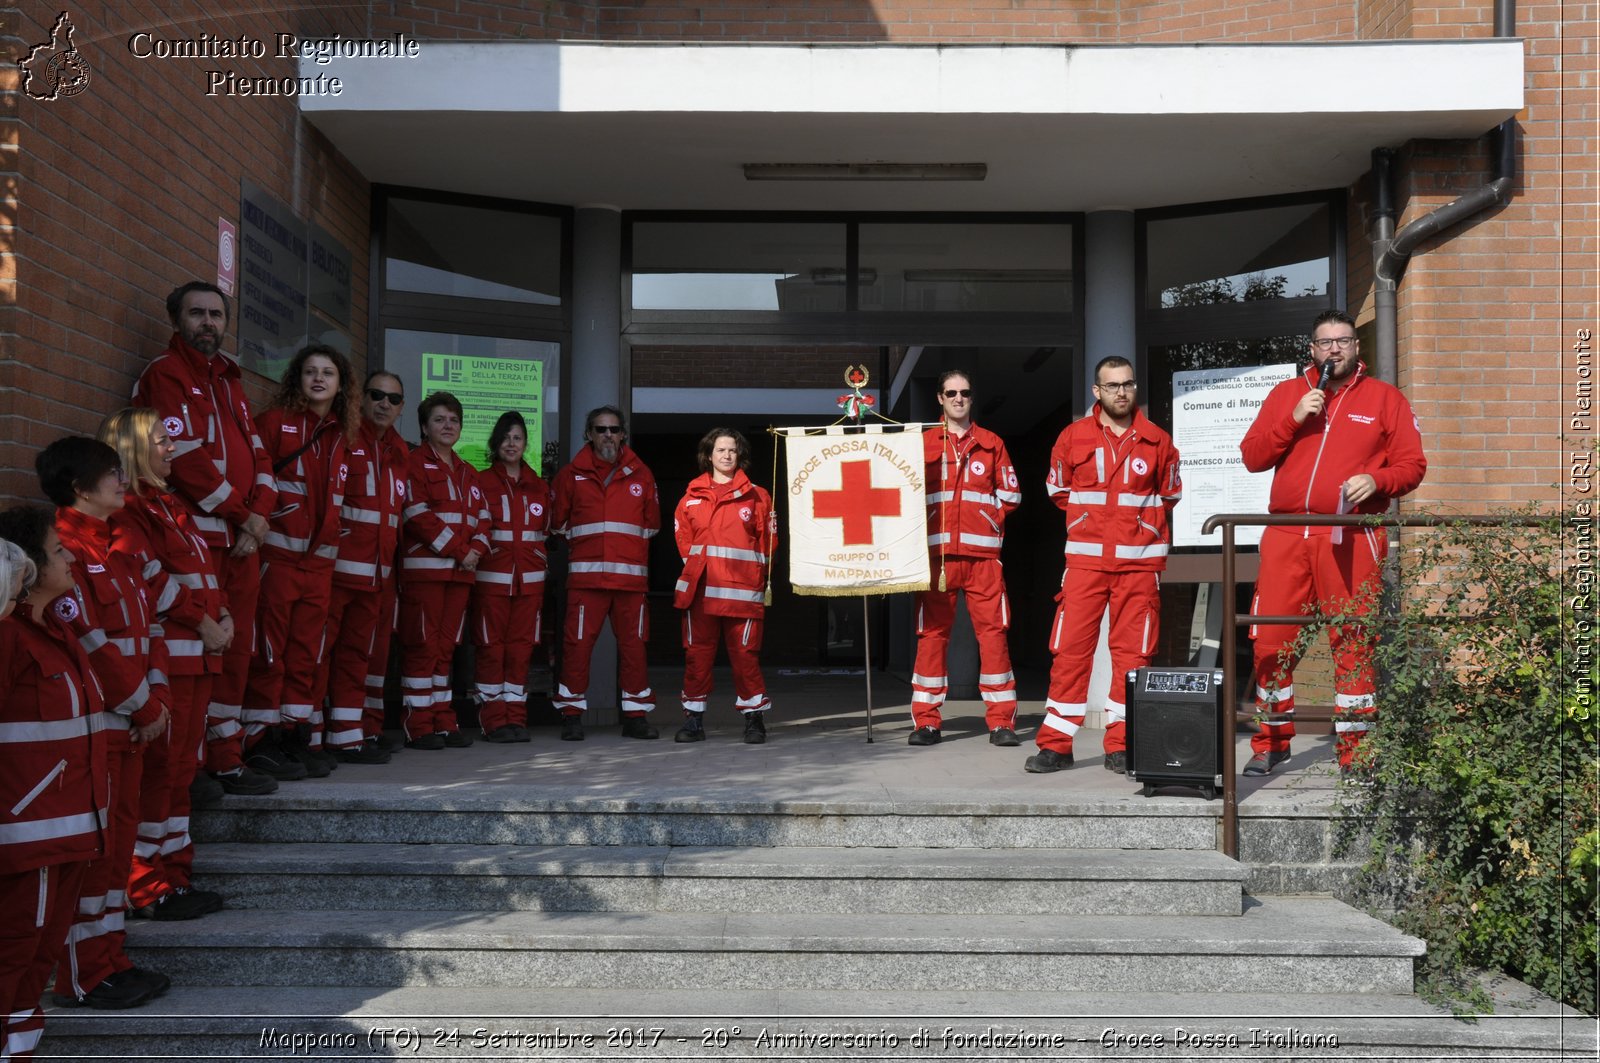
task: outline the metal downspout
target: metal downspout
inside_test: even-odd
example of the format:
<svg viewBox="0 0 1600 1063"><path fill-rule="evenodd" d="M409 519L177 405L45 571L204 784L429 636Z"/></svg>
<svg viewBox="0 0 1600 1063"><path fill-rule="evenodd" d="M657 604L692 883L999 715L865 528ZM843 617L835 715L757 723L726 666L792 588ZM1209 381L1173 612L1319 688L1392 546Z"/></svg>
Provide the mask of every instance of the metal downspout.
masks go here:
<svg viewBox="0 0 1600 1063"><path fill-rule="evenodd" d="M1397 350L1398 342L1397 288L1410 257L1421 242L1490 207L1508 205L1516 176L1515 119L1508 119L1490 132L1491 179L1484 185L1416 219L1396 232L1393 187L1393 149L1379 148L1372 153L1376 206L1372 249L1375 266L1375 321L1376 341L1375 376L1391 384L1398 384ZM1498 39L1516 36L1516 0L1496 0L1494 10L1494 34Z"/></svg>

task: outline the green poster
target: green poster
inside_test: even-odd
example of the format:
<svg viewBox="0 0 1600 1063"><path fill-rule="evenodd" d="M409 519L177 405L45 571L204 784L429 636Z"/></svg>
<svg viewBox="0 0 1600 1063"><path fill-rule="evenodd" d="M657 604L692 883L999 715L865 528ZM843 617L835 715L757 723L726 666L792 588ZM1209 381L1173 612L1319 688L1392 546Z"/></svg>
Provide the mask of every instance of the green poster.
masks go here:
<svg viewBox="0 0 1600 1063"><path fill-rule="evenodd" d="M542 361L507 358L477 357L424 353L422 357L422 376L425 394L443 390L454 394L463 407L463 426L460 440L455 448L458 455L481 471L493 462L487 451L487 440L501 413L511 410L521 413L528 426L528 444L525 459L538 472L542 450L542 414L543 410Z"/></svg>

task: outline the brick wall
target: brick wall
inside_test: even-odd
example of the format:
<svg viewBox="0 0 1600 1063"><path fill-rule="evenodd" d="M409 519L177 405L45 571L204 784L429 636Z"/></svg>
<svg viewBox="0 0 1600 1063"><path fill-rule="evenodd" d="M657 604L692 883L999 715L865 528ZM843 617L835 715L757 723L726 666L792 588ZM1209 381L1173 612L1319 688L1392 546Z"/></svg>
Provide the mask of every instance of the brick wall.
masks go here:
<svg viewBox="0 0 1600 1063"><path fill-rule="evenodd" d="M247 177L305 217L333 231L353 256L351 339L358 364L366 358L368 191L365 181L299 117L293 99L206 97L206 70L227 67L249 76L293 76L297 64L270 54L277 34L358 33L362 25L336 9L232 16L221 8L191 4L80 5L69 12L76 31L72 42L90 66L90 84L78 95L46 102L24 96L15 64L4 66L4 142L16 145L1 234L7 298L0 305L0 497L37 498L32 458L40 447L66 433L93 434L104 415L124 405L143 363L163 348L171 331L161 302L174 285L193 278L215 280L218 217L239 221L241 177ZM127 42L140 29L164 39L206 34L263 39L270 49L265 59L135 59ZM0 11L0 46L10 56L48 39L57 8ZM253 379L256 398L264 397L267 381Z"/></svg>

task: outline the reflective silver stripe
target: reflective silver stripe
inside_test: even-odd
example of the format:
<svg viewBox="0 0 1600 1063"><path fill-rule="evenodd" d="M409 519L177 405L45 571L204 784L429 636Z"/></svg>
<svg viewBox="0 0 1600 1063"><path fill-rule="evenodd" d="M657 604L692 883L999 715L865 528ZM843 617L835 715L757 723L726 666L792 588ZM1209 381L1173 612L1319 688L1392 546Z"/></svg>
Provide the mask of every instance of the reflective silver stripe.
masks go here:
<svg viewBox="0 0 1600 1063"><path fill-rule="evenodd" d="M1046 488L1047 490L1047 495L1052 497L1068 491L1068 487L1059 486L1047 482Z"/></svg>
<svg viewBox="0 0 1600 1063"><path fill-rule="evenodd" d="M174 455L174 459L188 454L202 447L202 442L198 439L190 440L173 440L175 450Z"/></svg>
<svg viewBox="0 0 1600 1063"><path fill-rule="evenodd" d="M203 532L224 533L228 530L228 524L224 518L214 517L203 514L193 514L192 519L197 529Z"/></svg>
<svg viewBox="0 0 1600 1063"><path fill-rule="evenodd" d="M452 569L456 563L450 559L426 556L408 557L402 560L402 569L437 570L445 570Z"/></svg>
<svg viewBox="0 0 1600 1063"><path fill-rule="evenodd" d="M175 580L170 580L162 586L164 587L155 604L155 610L159 613L164 613L170 609L178 597L180 586Z"/></svg>
<svg viewBox="0 0 1600 1063"><path fill-rule="evenodd" d="M1256 689L1256 698L1268 704L1274 704L1294 698L1294 690L1292 684L1283 687L1276 691L1270 691L1258 685Z"/></svg>
<svg viewBox="0 0 1600 1063"><path fill-rule="evenodd" d="M458 524L462 522L464 518L460 513L446 511L434 514L440 521L450 524Z"/></svg>
<svg viewBox="0 0 1600 1063"><path fill-rule="evenodd" d="M48 819L9 824L0 824L0 845L11 844L20 844L74 836L98 831L100 827L99 814L90 812Z"/></svg>
<svg viewBox="0 0 1600 1063"><path fill-rule="evenodd" d="M1115 549L1115 557L1122 559L1140 559L1167 556L1169 551L1168 545L1164 543L1145 546L1132 546L1118 545Z"/></svg>
<svg viewBox="0 0 1600 1063"><path fill-rule="evenodd" d="M377 564L351 561L343 559L336 559L333 571L344 574L370 577L377 576Z"/></svg>
<svg viewBox="0 0 1600 1063"><path fill-rule="evenodd" d="M914 690L911 699L912 703L917 704L928 704L937 706L943 704L944 696L943 692L932 692L918 691Z"/></svg>
<svg viewBox="0 0 1600 1063"><path fill-rule="evenodd" d="M766 555L756 551L713 545L705 547L706 556L738 561L752 562L758 564L765 564L767 560Z"/></svg>
<svg viewBox="0 0 1600 1063"><path fill-rule="evenodd" d="M103 631L99 628L94 628L79 638L80 646L86 654L92 654L105 646L108 641Z"/></svg>
<svg viewBox="0 0 1600 1063"><path fill-rule="evenodd" d="M940 491L927 494L926 499L929 504L934 504L948 502L954 499L954 491Z"/></svg>
<svg viewBox="0 0 1600 1063"><path fill-rule="evenodd" d="M171 578L183 587L191 589L218 589L218 583L214 574L208 573L203 574L195 573L172 573Z"/></svg>
<svg viewBox="0 0 1600 1063"><path fill-rule="evenodd" d="M445 546L449 544L454 537L454 533L448 528L444 528L429 545L436 552L442 552Z"/></svg>
<svg viewBox="0 0 1600 1063"><path fill-rule="evenodd" d="M341 507L341 518L354 523L377 524L382 523L383 515L381 511L360 508L348 504Z"/></svg>
<svg viewBox="0 0 1600 1063"><path fill-rule="evenodd" d="M74 717L62 720L17 722L0 724L0 744L11 743L57 741L87 736L91 730L85 717Z"/></svg>
<svg viewBox="0 0 1600 1063"><path fill-rule="evenodd" d="M726 587L708 586L705 590L705 597L710 598L758 603L763 600L763 592L758 590L748 590Z"/></svg>
<svg viewBox="0 0 1600 1063"><path fill-rule="evenodd" d="M962 501L998 508L998 501L993 494L962 490L961 495Z"/></svg>
<svg viewBox="0 0 1600 1063"><path fill-rule="evenodd" d="M212 493L199 500L198 504L201 509L209 513L213 511L232 496L233 490L230 483L224 480Z"/></svg>
<svg viewBox="0 0 1600 1063"><path fill-rule="evenodd" d="M337 545L329 544L321 544L316 546L313 552L314 556L327 559L332 559L337 558L338 553L338 549Z"/></svg>
<svg viewBox="0 0 1600 1063"><path fill-rule="evenodd" d="M278 479L273 482L278 494L289 494L305 496L307 492L305 484L298 481Z"/></svg>
<svg viewBox="0 0 1600 1063"><path fill-rule="evenodd" d="M148 702L150 691L149 679L145 678L141 680L139 687L120 704L110 710L111 712L121 716L130 714L139 710Z"/></svg>
<svg viewBox="0 0 1600 1063"><path fill-rule="evenodd" d="M482 584L490 584L510 586L514 580L511 573L484 571L480 569L475 572L475 582Z"/></svg>
<svg viewBox="0 0 1600 1063"><path fill-rule="evenodd" d="M1014 672L1010 671L1004 673L980 673L978 680L979 684L995 685L1010 684L1015 682Z"/></svg>
<svg viewBox="0 0 1600 1063"><path fill-rule="evenodd" d="M1158 506L1163 503L1158 495L1147 494L1118 493L1117 498L1117 504L1124 507L1145 508Z"/></svg>
<svg viewBox="0 0 1600 1063"><path fill-rule="evenodd" d="M1017 701L1015 689L996 691L980 691L981 699L986 703L1004 704Z"/></svg>
<svg viewBox="0 0 1600 1063"><path fill-rule="evenodd" d="M911 677L911 683L915 686L921 686L933 688L942 688L948 686L948 676L942 676L932 677L914 673Z"/></svg>
<svg viewBox="0 0 1600 1063"><path fill-rule="evenodd" d="M1353 695L1347 694L1335 694L1335 707L1342 709L1369 709L1375 707L1375 694L1365 694Z"/></svg>
<svg viewBox="0 0 1600 1063"><path fill-rule="evenodd" d="M1004 503L1019 504L1021 501L1021 493L1017 492L1002 490L997 490L996 495L1000 502Z"/></svg>
<svg viewBox="0 0 1600 1063"><path fill-rule="evenodd" d="M608 533L630 535L647 539L656 531L639 525L620 522L606 521L575 526L571 528L568 534L569 538L574 539L597 534Z"/></svg>
<svg viewBox="0 0 1600 1063"><path fill-rule="evenodd" d="M1086 505L1106 505L1108 498L1108 493L1104 491L1088 491L1072 490L1069 495L1069 502L1073 504Z"/></svg>
<svg viewBox="0 0 1600 1063"><path fill-rule="evenodd" d="M105 641L117 650L123 657L131 657L149 654L149 639L145 637L128 637L126 638L110 638Z"/></svg>
<svg viewBox="0 0 1600 1063"><path fill-rule="evenodd" d="M278 532L268 530L263 542L269 545L303 554L310 547L310 537L291 537Z"/></svg>
<svg viewBox="0 0 1600 1063"><path fill-rule="evenodd" d="M198 657L204 654L204 643L200 640L176 639L164 639L169 656L186 657Z"/></svg>
<svg viewBox="0 0 1600 1063"><path fill-rule="evenodd" d="M525 530L521 532L521 541L537 543L546 541L546 535L543 531L529 530Z"/></svg>
<svg viewBox="0 0 1600 1063"><path fill-rule="evenodd" d="M690 585L684 580L680 579L675 584L674 589L676 593L680 593L688 591Z"/></svg>
<svg viewBox="0 0 1600 1063"><path fill-rule="evenodd" d="M1077 555L1098 557L1103 555L1103 544L1097 543L1068 540L1065 545L1065 555Z"/></svg>
<svg viewBox="0 0 1600 1063"><path fill-rule="evenodd" d="M1096 481L1104 483L1106 479L1105 449L1103 447L1095 449L1096 476Z"/></svg>
<svg viewBox="0 0 1600 1063"><path fill-rule="evenodd" d="M141 573L142 577L148 581L161 571L161 563L157 560L153 558L146 562L142 568Z"/></svg>
<svg viewBox="0 0 1600 1063"><path fill-rule="evenodd" d="M403 515L405 520L410 521L419 515L428 511L428 507L426 504L418 503L404 508Z"/></svg>
<svg viewBox="0 0 1600 1063"><path fill-rule="evenodd" d="M262 473L257 473L254 479L255 486L274 487L274 479L271 475ZM258 437L254 441L254 446L259 449L264 449Z"/></svg>
<svg viewBox="0 0 1600 1063"><path fill-rule="evenodd" d="M511 542L515 541L515 533L510 530L504 530L496 528L491 531L491 540L495 542Z"/></svg>
<svg viewBox="0 0 1600 1063"><path fill-rule="evenodd" d="M943 544L950 542L950 535L947 533L938 533L928 536L928 542L930 546Z"/></svg>
<svg viewBox="0 0 1600 1063"><path fill-rule="evenodd" d="M959 537L962 544L999 549L1002 544L1002 539L997 536L978 535L965 532L961 532Z"/></svg>
<svg viewBox="0 0 1600 1063"><path fill-rule="evenodd" d="M573 562L569 567L569 571L575 573L604 573L645 577L649 573L646 565L631 565L607 562Z"/></svg>

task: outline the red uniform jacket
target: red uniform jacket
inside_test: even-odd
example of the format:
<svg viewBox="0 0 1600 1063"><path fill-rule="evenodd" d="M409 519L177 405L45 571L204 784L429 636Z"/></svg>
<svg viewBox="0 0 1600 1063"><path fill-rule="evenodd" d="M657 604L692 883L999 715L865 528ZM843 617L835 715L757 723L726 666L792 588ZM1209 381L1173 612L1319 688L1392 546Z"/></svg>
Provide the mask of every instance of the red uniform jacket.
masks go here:
<svg viewBox="0 0 1600 1063"><path fill-rule="evenodd" d="M591 445L583 447L571 463L560 470L552 482L552 533L566 536L570 545L568 585L572 587L644 592L647 588L649 541L660 528L659 500L654 476L629 447L623 445L616 463L609 466L599 461Z"/></svg>
<svg viewBox="0 0 1600 1063"><path fill-rule="evenodd" d="M176 447L170 483L189 507L196 527L213 547L233 545L234 529L252 514L267 516L276 505L271 463L254 428L237 364L223 353L207 359L174 334L166 351L148 364L133 390L133 405L156 409Z"/></svg>
<svg viewBox="0 0 1600 1063"><path fill-rule="evenodd" d="M1178 453L1169 435L1136 409L1132 425L1120 437L1108 432L1099 420L1099 408L1064 429L1053 447L1046 491L1066 515L1066 567L1116 572L1165 570L1169 548L1169 512L1182 495Z"/></svg>
<svg viewBox="0 0 1600 1063"><path fill-rule="evenodd" d="M1021 500L1016 471L1001 439L988 430L972 424L964 435L959 437L941 427L926 428L923 433L926 466L928 543L934 559L942 555L969 558L999 558L1003 541L1005 519Z"/></svg>
<svg viewBox="0 0 1600 1063"><path fill-rule="evenodd" d="M208 549L180 500L171 495L150 490L145 494L126 493L124 508L111 515L112 551L134 558L140 565L160 624L151 628L165 646L168 675L196 675L220 672L220 654L206 654L196 627L206 616L218 621L226 608Z"/></svg>
<svg viewBox="0 0 1600 1063"><path fill-rule="evenodd" d="M15 873L55 864L91 859L104 854L109 788L105 743L101 733L103 702L100 687L75 635L56 619L53 608L44 627L16 614L0 621L0 678L6 694L0 701L0 868Z"/></svg>
<svg viewBox="0 0 1600 1063"><path fill-rule="evenodd" d="M403 547L401 564L405 580L421 582L473 582L473 572L459 570L459 562L475 549L485 556L489 551L489 515L475 469L459 457L448 467L426 442L411 451L408 461L409 482L402 534Z"/></svg>
<svg viewBox="0 0 1600 1063"><path fill-rule="evenodd" d="M1378 491L1351 512L1384 513L1391 499L1413 491L1423 480L1427 465L1422 447L1419 425L1405 397L1395 387L1367 376L1363 364L1357 363L1356 374L1328 398L1324 413L1296 426L1291 415L1300 398L1315 386L1315 369L1273 387L1240 445L1244 466L1254 473L1275 468L1269 503L1269 513L1338 514L1342 483L1355 474L1372 475ZM1304 528L1302 534L1332 534L1332 527Z"/></svg>
<svg viewBox="0 0 1600 1063"><path fill-rule="evenodd" d="M407 490L409 448L391 425L381 438L375 436L371 425L363 422L356 442L346 449L348 471L340 514L340 535L334 569L334 584L361 589L377 589L390 578L400 534L401 515Z"/></svg>
<svg viewBox="0 0 1600 1063"><path fill-rule="evenodd" d="M269 516L269 528L261 549L262 561L289 561L316 571L333 568L340 535L340 513L348 468L345 459L345 443L341 428L331 413L319 419L312 412L273 409L262 412L255 423L273 465L278 506Z"/></svg>
<svg viewBox="0 0 1600 1063"><path fill-rule="evenodd" d="M113 552L110 524L67 507L56 510L56 528L63 544L76 557L72 568L81 596L66 595L56 601L62 611L58 613L78 635L105 695L106 726L126 731L129 721L140 726L153 722L170 703L165 667L167 650L159 638L152 639L153 598L148 596L142 563L129 554ZM76 615L66 615L77 604Z"/></svg>
<svg viewBox="0 0 1600 1063"><path fill-rule="evenodd" d="M500 596L514 596L542 590L547 568L546 538L550 522L550 493L547 483L524 462L514 481L501 464L497 462L478 474L493 526L490 535L493 546L490 554L481 560L476 571L476 588L479 593Z"/></svg>
<svg viewBox="0 0 1600 1063"><path fill-rule="evenodd" d="M729 484L716 484L709 472L692 480L675 510L674 529L677 547L686 564L675 588L675 606L687 610L702 594L707 614L758 618L763 615L767 573L776 545L776 521L769 493L750 482L744 471L737 471Z"/></svg>

